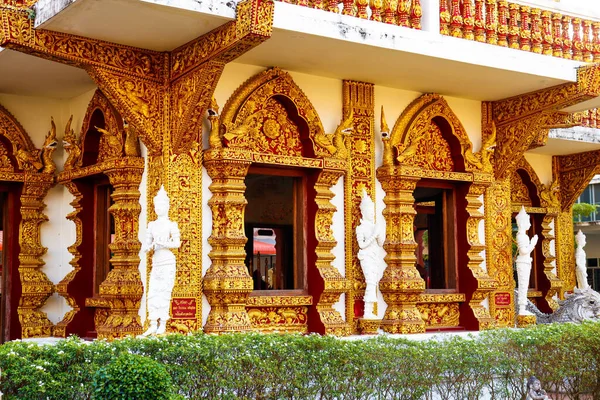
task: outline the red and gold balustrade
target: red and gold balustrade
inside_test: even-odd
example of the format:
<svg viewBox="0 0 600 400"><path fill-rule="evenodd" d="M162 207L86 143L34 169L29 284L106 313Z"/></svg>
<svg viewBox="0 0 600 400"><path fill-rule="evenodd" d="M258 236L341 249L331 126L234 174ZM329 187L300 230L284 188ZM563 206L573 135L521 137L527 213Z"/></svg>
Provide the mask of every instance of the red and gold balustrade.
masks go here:
<svg viewBox="0 0 600 400"><path fill-rule="evenodd" d="M592 109L582 112L582 119L581 126L586 127L596 128L600 129L600 109L596 108Z"/></svg>
<svg viewBox="0 0 600 400"><path fill-rule="evenodd" d="M600 21L594 21L502 0L440 0L440 33L451 36L541 54L587 62L600 62Z"/></svg>

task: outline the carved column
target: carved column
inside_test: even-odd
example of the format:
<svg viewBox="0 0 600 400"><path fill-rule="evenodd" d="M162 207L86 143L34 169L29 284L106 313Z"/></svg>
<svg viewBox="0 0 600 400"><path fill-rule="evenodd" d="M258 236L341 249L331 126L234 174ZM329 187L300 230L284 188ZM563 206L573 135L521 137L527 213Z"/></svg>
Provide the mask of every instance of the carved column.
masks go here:
<svg viewBox="0 0 600 400"><path fill-rule="evenodd" d="M414 266L416 262L415 252L417 245L414 239L413 225L416 212L414 208L414 200L413 193L419 178L400 177L397 169L402 167L387 166L377 169L377 176L386 194L384 201L386 207L383 212L386 223L386 239L384 247L387 253L386 260L387 266L379 286L382 294L388 306L382 321L382 327L385 332L392 333L420 333L425 331L425 324L416 306L419 296L425 289L425 283Z"/></svg>
<svg viewBox="0 0 600 400"><path fill-rule="evenodd" d="M514 293L515 283L513 277L513 270L511 248L512 241L511 220L511 201L510 178L506 178L495 182L485 191L486 252L486 262L488 274L498 282L498 288L490 300L490 306L491 314L495 319L498 326L503 327L514 326Z"/></svg>
<svg viewBox="0 0 600 400"><path fill-rule="evenodd" d="M29 173L24 174L24 184L21 196L21 223L19 229L19 243L20 247L19 260L19 274L21 282L22 292L17 310L23 338L51 336L53 325L45 313L39 310L54 291L54 285L40 269L44 264L42 257L48 249L41 245L40 226L43 222L48 221L48 217L41 211L46 207L43 200L54 183L52 175Z"/></svg>
<svg viewBox="0 0 600 400"><path fill-rule="evenodd" d="M565 292L572 291L576 284L575 269L574 245L573 224L571 207L566 211L561 211L556 220L555 225L557 239L556 243L557 259L557 276L563 283L559 291L559 297L564 299Z"/></svg>
<svg viewBox="0 0 600 400"><path fill-rule="evenodd" d="M74 280L81 268L79 264L81 258L81 254L78 250L82 243L83 231L83 227L82 222L79 216L83 209L81 203L83 196L78 189L76 184L71 180L61 182L59 174L59 182L66 187L70 194L74 196L73 200L70 204L74 210L65 217L75 224L76 234L75 242L68 248L69 252L73 257L69 263L73 268L56 286L56 292L64 298L72 309L65 314L63 318L54 328L53 335L57 337L66 337L69 324L72 322L80 310L77 300L69 293L69 284Z"/></svg>
<svg viewBox="0 0 600 400"><path fill-rule="evenodd" d="M354 319L355 311L355 301L361 300L364 295L365 283L361 267L357 256L359 248L356 240L355 229L360 223L361 216L359 208L364 188L375 202L375 178L374 103L374 85L369 83L350 81L344 81L343 92L344 106L343 115L353 112L355 130L350 138L348 148L350 157L349 162L350 167L344 183L345 197L345 217L346 239L345 243L346 253L346 278L353 283L346 298L346 319L349 323Z"/></svg>
<svg viewBox="0 0 600 400"><path fill-rule="evenodd" d="M204 331L208 333L218 333L251 330L251 323L245 308L248 296L253 291L253 282L244 263L246 255L244 246L247 240L244 229L244 213L247 202L244 195L246 187L244 181L251 161L220 158L220 150L209 150L205 155L205 166L212 181L210 188L212 196L208 203L212 212L212 233L208 240L212 248L209 256L212 262L204 278L204 291L211 308Z"/></svg>
<svg viewBox="0 0 600 400"><path fill-rule="evenodd" d="M550 282L550 287L545 296L545 298L549 306L555 311L558 307L558 303L552 297L559 292L562 286L562 282L553 271L556 258L556 250L553 246L553 243L556 244L555 235L557 222L555 221L558 214L558 210L550 211L544 216L542 223L542 250L544 258L544 273Z"/></svg>
<svg viewBox="0 0 600 400"><path fill-rule="evenodd" d="M481 267L484 260L480 253L486 250L485 244L481 243L479 237L479 225L484 219L484 215L480 210L483 204L481 198L489 184L483 184L474 182L470 187L466 197L467 203L466 210L469 216L467 220L467 241L470 247L467 253L468 261L467 267L470 269L477 282L477 286L470 299L469 305L479 325L479 330L489 329L495 327L495 322L488 309L480 303L490 296L488 295L499 287L496 280L490 277L488 273ZM475 178L478 178L480 174L475 173Z"/></svg>
<svg viewBox="0 0 600 400"><path fill-rule="evenodd" d="M324 327L324 333L340 336L344 336L350 333L349 325L343 319L339 312L332 307L340 298L341 294L350 288L350 281L343 277L337 269L331 265L335 257L332 252L337 243L333 236L333 232L331 228L336 207L330 201L334 195L331 189L344 174L344 170L325 169L319 173L315 185L315 191L316 213L314 223L316 242L316 268L322 283L313 282L313 287L324 287L316 304L316 310Z"/></svg>
<svg viewBox="0 0 600 400"><path fill-rule="evenodd" d="M110 339L114 338L140 334L142 330L139 319L138 312L143 291L142 283L138 268L140 260L138 255L141 247L138 237L139 215L141 211L139 187L144 169L144 159L139 158L128 160L128 166L117 166L104 171L115 191L111 194L114 204L108 209L114 218L115 230L114 242L108 246L113 254L110 261L113 268L102 283L99 290L100 296L108 301L110 308L107 319L97 327L98 337Z"/></svg>

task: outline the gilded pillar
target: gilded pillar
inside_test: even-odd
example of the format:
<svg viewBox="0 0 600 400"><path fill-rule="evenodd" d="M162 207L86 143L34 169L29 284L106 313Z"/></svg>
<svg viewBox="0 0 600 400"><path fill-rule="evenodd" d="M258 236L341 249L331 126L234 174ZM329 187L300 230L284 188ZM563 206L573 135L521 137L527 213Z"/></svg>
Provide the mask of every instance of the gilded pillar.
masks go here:
<svg viewBox="0 0 600 400"><path fill-rule="evenodd" d="M386 222L386 240L383 246L387 253L385 260L387 266L379 285L382 294L388 306L382 321L382 329L389 333L420 333L425 331L425 324L416 306L419 296L425 289L425 283L415 268L416 258L415 253L417 246L414 236L413 228L415 214L413 193L419 178L407 177L397 178L401 174L396 170L403 167L384 166L377 169L377 176L386 194L384 201L386 207L383 212Z"/></svg>
<svg viewBox="0 0 600 400"><path fill-rule="evenodd" d="M316 304L316 310L324 327L324 333L340 336L344 336L350 333L349 325L343 319L340 313L332 307L340 298L341 294L347 291L350 287L350 282L331 264L335 258L332 252L337 243L333 236L333 232L331 228L336 207L330 201L334 196L331 189L344 174L344 170L330 169L324 169L319 173L314 187L316 192L315 200L317 208L315 218L316 254L316 268L323 284L311 283L314 288L322 285L323 289Z"/></svg>
<svg viewBox="0 0 600 400"><path fill-rule="evenodd" d="M498 287L490 300L490 308L491 314L495 319L498 327L510 327L514 326L515 313L514 308L514 295L515 283L513 277L513 270L511 248L512 244L511 205L511 192L510 177L494 182L485 192L486 253L486 264L489 276L495 279L498 283Z"/></svg>
<svg viewBox="0 0 600 400"><path fill-rule="evenodd" d="M97 326L98 338L112 339L129 335L137 335L142 332L138 312L143 291L142 281L139 272L139 253L141 245L138 239L139 215L141 211L139 187L144 169L144 160L140 158L130 158L127 166L117 166L104 171L114 189L111 196L114 202L109 209L114 219L115 231L114 242L109 245L112 255L110 262L113 268L101 284L99 291L101 297L107 300L110 306L107 319Z"/></svg>
<svg viewBox="0 0 600 400"><path fill-rule="evenodd" d="M19 260L19 274L21 282L22 292L17 310L23 338L51 336L53 325L44 312L39 310L54 291L54 285L40 269L44 264L42 257L48 249L41 245L40 226L43 222L48 221L48 217L41 211L46 207L43 200L54 183L53 175L48 174L26 173L24 177L24 184L21 196L21 223L19 229L19 243L20 247Z"/></svg>
<svg viewBox="0 0 600 400"><path fill-rule="evenodd" d="M481 198L489 184L483 184L476 181L471 185L466 196L467 205L466 209L469 216L467 220L467 241L469 245L469 249L467 253L468 261L467 267L472 272L473 276L476 280L477 284L469 302L469 306L478 322L479 331L495 327L495 322L488 309L482 305L483 301L488 298L491 292L498 288L498 284L496 280L490 277L488 273L481 267L484 260L481 254L486 248L485 244L481 243L479 237L479 225L484 219L484 215L480 210L483 204ZM474 173L476 180L481 174Z"/></svg>
<svg viewBox="0 0 600 400"><path fill-rule="evenodd" d="M220 158L221 149L211 149L205 153L204 164L212 181L209 187L213 195L208 202L212 212L212 233L208 240L212 248L209 254L211 264L204 278L203 289L211 308L204 330L208 333L219 333L251 330L251 324L246 309L247 298L253 289L253 282L244 263L246 255L245 246L247 240L244 229L244 213L247 202L244 195L246 187L244 181L251 161Z"/></svg>
<svg viewBox="0 0 600 400"><path fill-rule="evenodd" d="M359 206L364 188L375 202L375 178L374 107L374 84L352 81L343 81L343 92L344 116L351 112L354 116L354 131L349 140L349 167L345 181L345 216L346 240L345 244L346 254L346 277L352 284L351 288L346 297L346 321L353 321L355 301L361 299L364 295L365 285L363 273L357 256L359 248L356 240L355 229L360 223L361 215Z"/></svg>
<svg viewBox="0 0 600 400"><path fill-rule="evenodd" d="M565 292L572 291L576 285L575 269L574 242L572 214L572 209L570 208L566 211L562 211L559 213L555 223L556 234L558 239L556 242L557 260L556 266L557 270L557 275L563 284L559 291L559 297L564 299Z"/></svg>
<svg viewBox="0 0 600 400"><path fill-rule="evenodd" d="M556 210L551 212L550 210L544 217L542 223L542 250L544 258L544 273L550 283L550 287L545 295L545 299L550 307L554 310L558 309L558 304L554 298L554 295L558 293L562 287L562 282L553 271L556 261L556 250L552 248L552 242L556 243L556 233L557 218L558 214Z"/></svg>

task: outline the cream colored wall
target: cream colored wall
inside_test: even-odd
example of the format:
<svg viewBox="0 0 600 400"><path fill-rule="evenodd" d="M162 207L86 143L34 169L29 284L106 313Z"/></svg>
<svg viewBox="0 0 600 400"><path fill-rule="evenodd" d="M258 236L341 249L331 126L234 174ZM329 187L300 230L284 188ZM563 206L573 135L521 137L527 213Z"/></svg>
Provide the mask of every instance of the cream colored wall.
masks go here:
<svg viewBox="0 0 600 400"><path fill-rule="evenodd" d="M525 158L532 167L541 183L547 185L551 184L553 179L552 176L552 156L550 155L538 154L526 153Z"/></svg>

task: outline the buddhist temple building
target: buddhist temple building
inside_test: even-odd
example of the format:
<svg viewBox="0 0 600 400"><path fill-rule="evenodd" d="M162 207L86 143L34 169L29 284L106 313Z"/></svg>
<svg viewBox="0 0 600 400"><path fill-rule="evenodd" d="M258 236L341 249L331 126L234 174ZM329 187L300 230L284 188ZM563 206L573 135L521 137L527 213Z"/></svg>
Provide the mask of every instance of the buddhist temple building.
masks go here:
<svg viewBox="0 0 600 400"><path fill-rule="evenodd" d="M376 331L404 334L451 330L474 331L515 326L514 217L523 205L540 240L534 251L528 297L544 312L552 312L576 284L572 208L600 167L600 83L600 6L590 0L233 0L0 0L0 173L1 273L0 342L20 338L79 336L110 339L143 333L147 326L145 294L152 258L141 250L148 223L156 218L152 199L163 184L170 198L170 219L178 223L181 236L168 332L311 332L344 336ZM375 201L375 222L385 230L385 270L377 291L376 320L363 319L365 280L359 261L355 230L361 220L360 202L364 191ZM576 138L565 131L578 126L587 134Z"/></svg>

